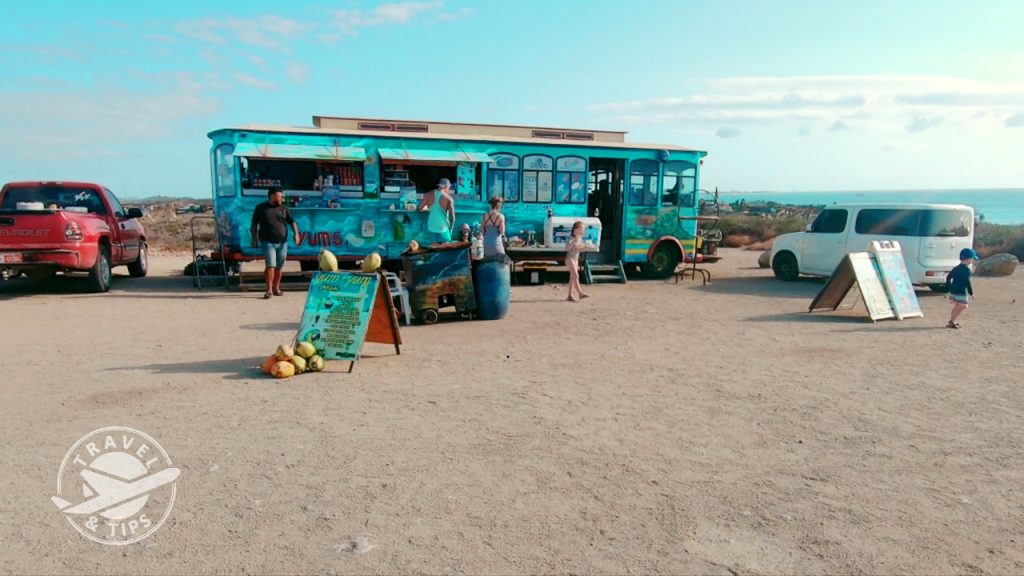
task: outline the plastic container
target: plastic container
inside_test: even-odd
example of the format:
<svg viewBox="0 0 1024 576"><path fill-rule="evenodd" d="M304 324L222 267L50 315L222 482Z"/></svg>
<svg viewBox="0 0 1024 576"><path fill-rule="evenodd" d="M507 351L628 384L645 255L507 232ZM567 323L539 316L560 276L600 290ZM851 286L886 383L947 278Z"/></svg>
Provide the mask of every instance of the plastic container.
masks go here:
<svg viewBox="0 0 1024 576"><path fill-rule="evenodd" d="M544 238L544 244L550 248L564 248L571 235L572 227L577 220L584 223L584 233L583 237L585 241L590 241L595 247L600 246L602 228L600 219L591 217L566 217L556 216L549 218L545 221Z"/></svg>
<svg viewBox="0 0 1024 576"><path fill-rule="evenodd" d="M493 255L474 263L477 312L478 317L483 320L498 320L504 318L508 311L510 299L511 261L504 255Z"/></svg>

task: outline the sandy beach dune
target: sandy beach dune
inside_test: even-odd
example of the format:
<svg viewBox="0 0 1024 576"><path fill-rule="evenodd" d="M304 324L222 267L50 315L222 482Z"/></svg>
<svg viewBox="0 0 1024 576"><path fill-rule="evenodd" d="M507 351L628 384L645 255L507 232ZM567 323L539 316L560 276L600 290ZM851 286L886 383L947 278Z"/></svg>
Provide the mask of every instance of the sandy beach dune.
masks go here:
<svg viewBox="0 0 1024 576"><path fill-rule="evenodd" d="M944 329L949 305L941 295L918 291L925 318L870 323L859 310L833 314L805 313L822 281L779 282L755 265L758 253L724 249L711 283L643 281L590 287L591 298L579 304L565 302L565 285L513 288L510 316L499 322L446 321L434 326L402 326L403 354L371 344L351 375L339 361L325 373L276 382L257 372L260 359L294 335L305 296L299 292L263 302L259 294L195 288L180 275L183 257L154 256L152 276L140 281L118 276L110 294L91 295L73 280L35 287L19 281L0 285L0 320L5 348L0 403L0 460L0 573L333 573L713 573L1024 573L1024 275L976 279L978 300L962 318L962 331ZM166 524L150 538L126 547L101 546L78 535L51 503L60 459L81 435L112 424L137 428L156 438L182 470L174 508Z"/></svg>

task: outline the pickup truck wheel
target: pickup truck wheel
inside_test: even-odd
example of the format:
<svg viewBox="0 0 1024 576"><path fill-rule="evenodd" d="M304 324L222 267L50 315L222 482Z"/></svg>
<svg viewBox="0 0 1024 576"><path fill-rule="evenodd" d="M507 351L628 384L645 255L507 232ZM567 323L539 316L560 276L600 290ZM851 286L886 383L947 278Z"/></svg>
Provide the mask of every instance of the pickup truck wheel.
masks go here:
<svg viewBox="0 0 1024 576"><path fill-rule="evenodd" d="M134 278L146 277L148 270L148 248L147 244L143 242L140 246L140 251L137 260L129 264L128 267L129 275Z"/></svg>
<svg viewBox="0 0 1024 576"><path fill-rule="evenodd" d="M107 292L110 288L112 280L112 274L109 249L105 246L101 245L99 248L96 262L93 267L89 272L88 281L90 287L93 292Z"/></svg>

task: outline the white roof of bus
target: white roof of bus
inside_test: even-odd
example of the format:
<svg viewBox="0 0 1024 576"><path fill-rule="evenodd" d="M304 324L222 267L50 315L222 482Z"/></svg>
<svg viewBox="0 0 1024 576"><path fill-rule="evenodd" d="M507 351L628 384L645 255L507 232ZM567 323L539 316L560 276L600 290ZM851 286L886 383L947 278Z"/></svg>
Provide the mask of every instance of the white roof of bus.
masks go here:
<svg viewBox="0 0 1024 576"><path fill-rule="evenodd" d="M564 140L537 138L523 138L487 135L428 133L414 133L382 131L325 129L313 127L302 127L256 124L231 127L224 130L302 134L361 136L368 136L384 138L415 140L445 139L489 142L574 147L658 150L691 152L707 155L706 151L698 149L666 144Z"/></svg>

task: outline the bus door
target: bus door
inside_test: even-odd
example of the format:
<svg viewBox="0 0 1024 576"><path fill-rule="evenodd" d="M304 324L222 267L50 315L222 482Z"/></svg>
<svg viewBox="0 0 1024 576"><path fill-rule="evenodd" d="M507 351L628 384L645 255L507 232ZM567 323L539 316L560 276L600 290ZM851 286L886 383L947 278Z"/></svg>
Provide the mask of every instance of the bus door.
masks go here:
<svg viewBox="0 0 1024 576"><path fill-rule="evenodd" d="M603 262L614 262L621 259L622 233L622 219L625 161L621 159L601 158L592 157L589 161L590 170L589 179L590 192L588 202L588 215L601 219L602 229L602 236L600 256L599 260Z"/></svg>

